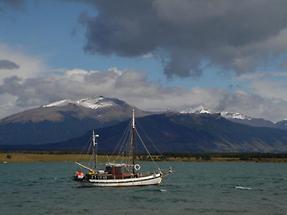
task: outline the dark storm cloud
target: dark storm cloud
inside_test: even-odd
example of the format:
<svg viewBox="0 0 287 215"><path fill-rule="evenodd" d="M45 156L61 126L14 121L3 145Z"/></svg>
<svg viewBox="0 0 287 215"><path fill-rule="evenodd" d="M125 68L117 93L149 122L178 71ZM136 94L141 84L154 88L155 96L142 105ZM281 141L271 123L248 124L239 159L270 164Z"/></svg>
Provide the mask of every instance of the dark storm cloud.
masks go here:
<svg viewBox="0 0 287 215"><path fill-rule="evenodd" d="M175 75L179 76L200 75L202 68L202 64L208 62L209 65L214 65L226 70L233 70L239 74L245 72L252 71L266 60L279 55L287 50L287 9L287 0L216 0L176 0L101 0L82 0L92 5L97 9L97 16L91 16L87 14L81 16L81 21L87 28L86 36L87 42L85 49L88 53L116 54L122 56L140 56L151 52L159 55L164 54L165 61L164 65L166 74L171 77Z"/></svg>
<svg viewBox="0 0 287 215"><path fill-rule="evenodd" d="M0 58L0 70L5 70L3 69L11 70L20 68L20 66L14 62L7 60L3 59L2 61Z"/></svg>

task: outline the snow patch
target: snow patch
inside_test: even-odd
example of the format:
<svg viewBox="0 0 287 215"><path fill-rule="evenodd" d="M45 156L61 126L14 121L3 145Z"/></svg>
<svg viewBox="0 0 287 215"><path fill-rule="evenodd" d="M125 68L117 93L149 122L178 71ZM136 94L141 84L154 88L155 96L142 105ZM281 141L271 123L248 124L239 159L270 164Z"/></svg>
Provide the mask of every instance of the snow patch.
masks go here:
<svg viewBox="0 0 287 215"><path fill-rule="evenodd" d="M92 99L87 98L78 100L72 100L66 99L58 101L42 106L43 108L56 107L62 107L67 105L72 104L87 108L92 109L97 109L109 107L113 106L116 104L110 99L108 99L103 97L100 97Z"/></svg>
<svg viewBox="0 0 287 215"><path fill-rule="evenodd" d="M183 114L189 113L200 114L211 114L211 111L206 108L203 106L200 106L196 107L189 107L179 112Z"/></svg>
<svg viewBox="0 0 287 215"><path fill-rule="evenodd" d="M243 114L235 112L228 112L224 111L220 113L222 117L229 119L235 119L246 120L244 119L248 120L251 120L252 118Z"/></svg>
<svg viewBox="0 0 287 215"><path fill-rule="evenodd" d="M58 106L59 107L67 105L71 103L73 103L73 101L71 100L66 99L58 101L42 106L42 107L46 108L50 107L54 107Z"/></svg>
<svg viewBox="0 0 287 215"><path fill-rule="evenodd" d="M201 105L199 106L191 106L180 111L179 112L183 114L203 114L219 114L223 117L227 119L234 119L247 120L251 120L252 118L246 115L236 112L229 112L225 111L221 112L213 112L208 109L205 107Z"/></svg>

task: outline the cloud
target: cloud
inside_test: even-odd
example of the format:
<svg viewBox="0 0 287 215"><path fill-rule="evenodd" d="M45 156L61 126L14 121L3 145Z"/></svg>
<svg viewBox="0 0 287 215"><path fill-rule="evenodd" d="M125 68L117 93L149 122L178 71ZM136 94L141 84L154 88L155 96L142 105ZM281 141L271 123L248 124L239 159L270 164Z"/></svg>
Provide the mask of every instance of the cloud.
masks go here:
<svg viewBox="0 0 287 215"><path fill-rule="evenodd" d="M287 51L287 0L276 0L272 1L266 0L255 1L245 0L221 0L217 1L209 0L202 1L194 0L146 0L142 1L124 0L120 4L115 0L108 1L102 0L81 0L96 7L97 13L96 17L87 14L81 15L81 21L86 27L87 42L85 48L88 53L101 53L106 55L115 54L128 57L141 56L150 53L161 55L165 58L164 64L165 74L170 77L177 76L183 77L190 76L199 76L202 72L202 63L208 61L210 66L216 66L227 71L234 71L239 74L255 71L257 67L264 65L266 61L271 61Z"/></svg>
<svg viewBox="0 0 287 215"><path fill-rule="evenodd" d="M18 69L20 68L20 66L14 62L7 60L3 59L5 60L1 60L0 58L0 70L5 69L9 70Z"/></svg>
<svg viewBox="0 0 287 215"><path fill-rule="evenodd" d="M12 47L2 43L0 43L0 83L6 78L10 77L11 76L16 76L23 79L31 77L34 77L40 74L45 72L47 70L42 60L37 57L28 54L20 48L18 47Z"/></svg>
<svg viewBox="0 0 287 215"><path fill-rule="evenodd" d="M278 71L275 71L271 72L259 72L251 74L245 74L241 75L236 79L243 81L253 81L266 79L279 78L287 78L287 74L286 72Z"/></svg>
<svg viewBox="0 0 287 215"><path fill-rule="evenodd" d="M17 106L16 102L17 98L17 96L13 96L10 94L4 93L0 93L0 102L1 100L0 107L0 119L5 116L7 116L18 112L24 109L21 107Z"/></svg>
<svg viewBox="0 0 287 215"><path fill-rule="evenodd" d="M282 81L273 81L271 80L267 81L261 80L256 81L252 82L251 86L254 92L258 95L264 96L266 98L277 99L281 99L287 101L287 96L286 92L287 92L286 80Z"/></svg>
<svg viewBox="0 0 287 215"><path fill-rule="evenodd" d="M251 116L262 117L276 121L287 117L287 101L279 98L265 98L259 95L246 93L242 91L230 92L226 90L214 88L198 88L186 89L175 87L165 87L155 82L150 81L146 74L127 70L120 70L116 68L112 68L106 71L74 69L56 73L52 75L22 79L18 77L12 77L6 78L0 86L0 98L4 97L7 102L1 102L0 106L2 117L11 114L11 110L17 111L40 106L55 101L63 99L77 99L102 95L108 97L116 97L124 100L133 105L145 110L162 111L170 109L177 110L190 106L196 106L203 105L214 111L237 111Z"/></svg>
<svg viewBox="0 0 287 215"><path fill-rule="evenodd" d="M275 71L271 72L263 72L251 74L246 74L239 77L238 76L238 80L247 83L254 94L258 95L267 99L274 99L287 101L287 94L286 96L287 87L286 83L287 79L287 73L283 71Z"/></svg>

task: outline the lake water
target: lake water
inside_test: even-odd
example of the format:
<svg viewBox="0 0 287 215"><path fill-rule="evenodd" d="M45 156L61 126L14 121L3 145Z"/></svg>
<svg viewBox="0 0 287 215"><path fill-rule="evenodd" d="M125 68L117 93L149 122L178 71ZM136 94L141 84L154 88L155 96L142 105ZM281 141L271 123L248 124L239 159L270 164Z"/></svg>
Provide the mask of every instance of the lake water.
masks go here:
<svg viewBox="0 0 287 215"><path fill-rule="evenodd" d="M71 177L77 168L73 163L63 163L0 164L0 214L7 215L59 214L63 215L86 214L135 214L139 215L144 214L220 214L283 215L287 215L287 163L199 163L177 162L159 162L160 167L167 167L172 166L176 172L172 175L160 186L125 188L78 188Z"/></svg>

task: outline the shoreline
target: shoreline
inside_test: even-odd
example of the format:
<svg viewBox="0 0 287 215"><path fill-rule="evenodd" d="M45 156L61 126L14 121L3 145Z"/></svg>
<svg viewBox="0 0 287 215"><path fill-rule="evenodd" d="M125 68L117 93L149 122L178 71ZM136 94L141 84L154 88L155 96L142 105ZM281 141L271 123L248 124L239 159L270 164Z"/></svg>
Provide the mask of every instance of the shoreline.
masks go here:
<svg viewBox="0 0 287 215"><path fill-rule="evenodd" d="M199 162L262 162L283 163L287 163L287 154L280 155L276 154L193 154L191 155L153 155L153 159L156 161L166 161ZM91 160L91 156L87 154L67 153L43 152L28 153L22 152L0 152L0 163L22 163L45 162L73 162L81 160L82 161L87 161ZM111 158L109 159L112 160L116 158L120 159L121 157L113 155L98 155L98 161L107 161L107 158ZM149 160L144 155L139 155L136 159L143 160Z"/></svg>

